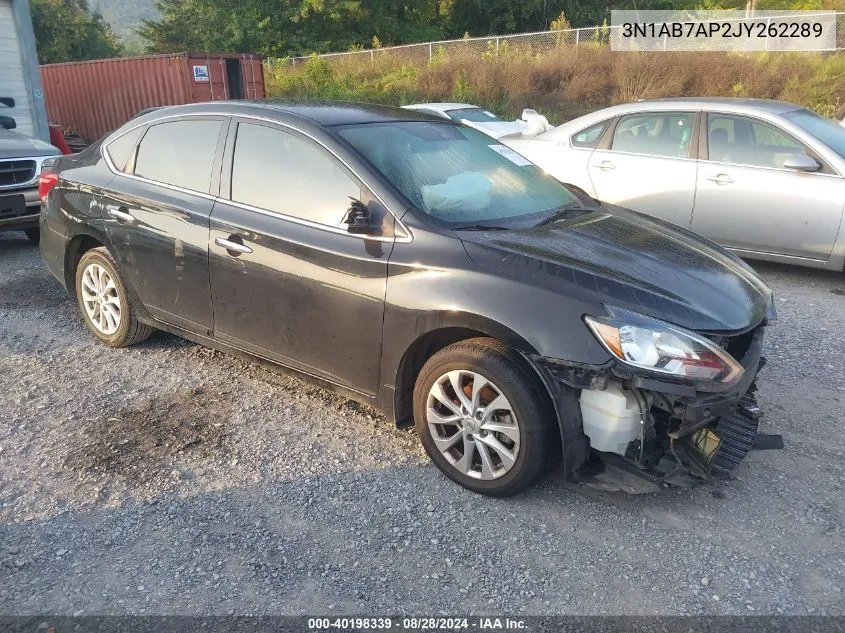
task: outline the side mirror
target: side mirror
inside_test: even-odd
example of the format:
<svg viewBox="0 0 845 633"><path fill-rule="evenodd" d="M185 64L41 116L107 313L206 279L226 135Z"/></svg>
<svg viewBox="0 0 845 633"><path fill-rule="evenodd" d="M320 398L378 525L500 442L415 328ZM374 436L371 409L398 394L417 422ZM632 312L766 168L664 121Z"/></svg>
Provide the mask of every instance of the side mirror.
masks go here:
<svg viewBox="0 0 845 633"><path fill-rule="evenodd" d="M16 122L14 118L7 116L0 116L0 127L5 128L3 129L11 130L16 128Z"/></svg>
<svg viewBox="0 0 845 633"><path fill-rule="evenodd" d="M5 107L14 108L15 106L15 102L14 98L8 97L0 97L0 104L7 106Z"/></svg>
<svg viewBox="0 0 845 633"><path fill-rule="evenodd" d="M787 157L783 164L784 168L798 171L809 172L814 172L819 170L821 166L815 159L805 154L794 154Z"/></svg>
<svg viewBox="0 0 845 633"><path fill-rule="evenodd" d="M371 215L367 206L361 201L353 198L347 211L347 215L345 221L348 233L356 233L358 234L371 232Z"/></svg>

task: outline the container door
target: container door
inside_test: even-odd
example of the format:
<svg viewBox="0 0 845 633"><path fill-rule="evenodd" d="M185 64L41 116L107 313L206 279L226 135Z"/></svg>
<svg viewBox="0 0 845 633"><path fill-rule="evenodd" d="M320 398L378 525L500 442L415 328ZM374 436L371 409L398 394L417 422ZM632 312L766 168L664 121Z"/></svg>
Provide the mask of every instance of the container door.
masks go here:
<svg viewBox="0 0 845 633"><path fill-rule="evenodd" d="M244 99L244 84L241 69L240 59L236 58L227 58L225 61L227 86L229 99Z"/></svg>

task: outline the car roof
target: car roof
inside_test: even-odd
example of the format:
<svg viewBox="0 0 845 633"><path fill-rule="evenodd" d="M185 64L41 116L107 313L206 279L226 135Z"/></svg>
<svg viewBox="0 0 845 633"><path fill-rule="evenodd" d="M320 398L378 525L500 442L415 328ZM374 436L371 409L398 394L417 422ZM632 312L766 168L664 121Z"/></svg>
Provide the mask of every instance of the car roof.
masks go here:
<svg viewBox="0 0 845 633"><path fill-rule="evenodd" d="M712 97L675 97L643 100L620 104L601 109L571 120L536 138L556 141L567 136L582 125L587 126L619 115L651 110L672 110L678 108L709 111L717 110L736 114L777 116L784 113L802 109L802 106L782 101L748 98Z"/></svg>
<svg viewBox="0 0 845 633"><path fill-rule="evenodd" d="M439 117L419 111L384 105L338 101L325 101L240 100L236 101L220 101L163 107L137 117L136 121L153 121L162 116L169 117L180 114L205 114L270 116L274 113L305 119L318 125L327 127L350 124L361 124L394 121L443 121Z"/></svg>
<svg viewBox="0 0 845 633"><path fill-rule="evenodd" d="M638 101L627 105L655 103L678 103L687 106L694 106L706 109L715 105L722 106L729 106L770 111L776 114L780 114L802 108L800 106L788 102L775 100L752 98L724 97L674 97Z"/></svg>

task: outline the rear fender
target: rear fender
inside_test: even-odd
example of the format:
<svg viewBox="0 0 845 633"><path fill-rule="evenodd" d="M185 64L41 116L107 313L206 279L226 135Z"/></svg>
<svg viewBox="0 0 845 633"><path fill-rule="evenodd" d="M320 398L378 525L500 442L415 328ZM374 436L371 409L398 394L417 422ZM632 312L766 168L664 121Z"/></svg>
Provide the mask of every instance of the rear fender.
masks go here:
<svg viewBox="0 0 845 633"><path fill-rule="evenodd" d="M79 260L86 251L103 245L114 257L114 250L101 222L86 225L69 239L65 249L63 271L62 275L66 291L75 299L76 295L76 270ZM155 326L157 322L146 310L134 288L125 275L121 274L122 279L131 303L135 310L138 320L144 323ZM119 262L115 259L120 274Z"/></svg>

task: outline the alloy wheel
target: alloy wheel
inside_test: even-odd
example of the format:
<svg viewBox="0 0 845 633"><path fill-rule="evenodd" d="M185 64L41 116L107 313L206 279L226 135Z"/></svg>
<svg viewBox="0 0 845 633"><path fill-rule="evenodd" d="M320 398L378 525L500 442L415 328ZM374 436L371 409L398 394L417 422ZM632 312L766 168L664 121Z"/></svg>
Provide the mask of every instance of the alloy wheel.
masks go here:
<svg viewBox="0 0 845 633"><path fill-rule="evenodd" d="M520 446L520 428L512 406L499 388L487 378L474 371L454 370L440 376L434 383L429 391L426 406L426 419L428 428L435 445L451 466L464 475L483 480L497 479L509 472L516 462Z"/></svg>
<svg viewBox="0 0 845 633"><path fill-rule="evenodd" d="M81 291L84 308L90 321L101 334L108 336L114 334L120 326L122 313L122 308L117 288L108 270L99 264L91 263L84 269L81 279Z"/></svg>

